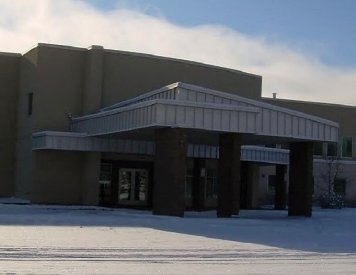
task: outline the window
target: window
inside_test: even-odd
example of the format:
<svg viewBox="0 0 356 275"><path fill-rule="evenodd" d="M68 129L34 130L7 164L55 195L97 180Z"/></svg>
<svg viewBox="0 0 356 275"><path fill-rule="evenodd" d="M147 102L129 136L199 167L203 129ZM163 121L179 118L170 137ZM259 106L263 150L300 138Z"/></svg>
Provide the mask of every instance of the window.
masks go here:
<svg viewBox="0 0 356 275"><path fill-rule="evenodd" d="M28 96L28 112L27 110L28 116L31 116L33 112L33 93L29 93Z"/></svg>
<svg viewBox="0 0 356 275"><path fill-rule="evenodd" d="M148 174L148 169L119 168L119 176L118 180L119 184L119 204L125 204L129 203L129 205L142 205L146 203L147 199Z"/></svg>
<svg viewBox="0 0 356 275"><path fill-rule="evenodd" d="M342 140L342 157L352 157L353 146L352 143L352 137L343 137Z"/></svg>
<svg viewBox="0 0 356 275"><path fill-rule="evenodd" d="M323 155L323 143L319 142L315 143L314 144L314 155L321 156Z"/></svg>
<svg viewBox="0 0 356 275"><path fill-rule="evenodd" d="M344 196L346 192L346 179L342 178L337 178L336 180L335 178L334 184L333 191L337 194Z"/></svg>
<svg viewBox="0 0 356 275"><path fill-rule="evenodd" d="M335 143L328 143L327 146L327 156L329 156L336 157L337 155L337 144Z"/></svg>
<svg viewBox="0 0 356 275"><path fill-rule="evenodd" d="M206 198L209 199L217 199L217 194L218 192L217 187L218 189L217 180L217 170L215 169L207 169L206 182Z"/></svg>

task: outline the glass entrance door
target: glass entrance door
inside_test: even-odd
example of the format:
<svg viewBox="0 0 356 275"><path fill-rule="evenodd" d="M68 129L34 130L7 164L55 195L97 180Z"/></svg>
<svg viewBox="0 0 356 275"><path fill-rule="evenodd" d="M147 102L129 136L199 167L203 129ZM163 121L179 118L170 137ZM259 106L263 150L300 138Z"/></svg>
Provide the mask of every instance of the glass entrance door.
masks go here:
<svg viewBox="0 0 356 275"><path fill-rule="evenodd" d="M119 173L118 182L119 187L118 198L119 204L126 205L146 205L147 201L148 177L148 169L137 169L123 168L119 169Z"/></svg>

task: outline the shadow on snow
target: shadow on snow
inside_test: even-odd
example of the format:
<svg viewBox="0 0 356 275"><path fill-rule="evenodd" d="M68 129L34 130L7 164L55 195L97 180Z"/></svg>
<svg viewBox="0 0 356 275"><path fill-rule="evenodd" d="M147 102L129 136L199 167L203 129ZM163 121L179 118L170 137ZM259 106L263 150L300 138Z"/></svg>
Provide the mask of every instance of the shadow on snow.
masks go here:
<svg viewBox="0 0 356 275"><path fill-rule="evenodd" d="M315 208L312 218L296 217L287 217L287 211L263 210L242 210L238 217L228 218L215 218L215 211L199 212L186 212L184 218L151 215L150 211L124 209L113 209L97 207L34 205L26 205L0 204L0 225L39 226L76 226L89 227L93 226L106 227L141 227L177 233L237 242L250 243L307 252L326 253L350 253L356 257L356 239L354 233L356 225L356 209L328 210Z"/></svg>

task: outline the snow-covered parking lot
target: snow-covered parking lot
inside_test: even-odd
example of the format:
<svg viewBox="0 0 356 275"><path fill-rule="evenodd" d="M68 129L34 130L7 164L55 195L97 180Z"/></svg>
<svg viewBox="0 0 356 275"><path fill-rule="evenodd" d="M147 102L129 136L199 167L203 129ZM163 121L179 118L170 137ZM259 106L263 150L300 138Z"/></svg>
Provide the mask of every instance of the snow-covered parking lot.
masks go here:
<svg viewBox="0 0 356 275"><path fill-rule="evenodd" d="M356 274L356 209L328 210L314 209L313 218L289 218L286 211L242 210L239 218L225 219L217 219L214 212L193 213L188 211L185 218L154 216L148 211L88 207L0 204L0 273L51 274L239 274Z"/></svg>

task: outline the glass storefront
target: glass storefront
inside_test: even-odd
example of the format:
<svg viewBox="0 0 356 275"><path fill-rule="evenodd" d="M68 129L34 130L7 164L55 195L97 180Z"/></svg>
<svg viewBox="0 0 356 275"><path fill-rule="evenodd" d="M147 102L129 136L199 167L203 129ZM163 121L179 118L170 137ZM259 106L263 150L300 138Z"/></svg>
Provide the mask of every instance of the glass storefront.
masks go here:
<svg viewBox="0 0 356 275"><path fill-rule="evenodd" d="M118 181L119 187L118 198L119 204L126 204L130 205L135 204L144 204L147 200L148 178L148 169L140 169L120 168L119 171Z"/></svg>
<svg viewBox="0 0 356 275"><path fill-rule="evenodd" d="M110 160L102 160L99 182L100 188L100 205L107 206L150 207L151 203L152 191L151 192L153 177L153 162L120 161ZM192 206L193 192L193 185L198 183L196 176L204 180L204 185L201 190L202 193L205 198L205 206L212 207L216 205L217 195L217 174L216 161L206 160L206 167L199 169L199 175L194 175L193 159L187 160L187 166L185 180L185 199L187 208Z"/></svg>
<svg viewBox="0 0 356 275"><path fill-rule="evenodd" d="M151 202L150 197L152 185L152 180L153 162L142 162L115 160L106 159L101 161L101 166L99 182L100 190L100 205L117 207L118 206L149 207Z"/></svg>

